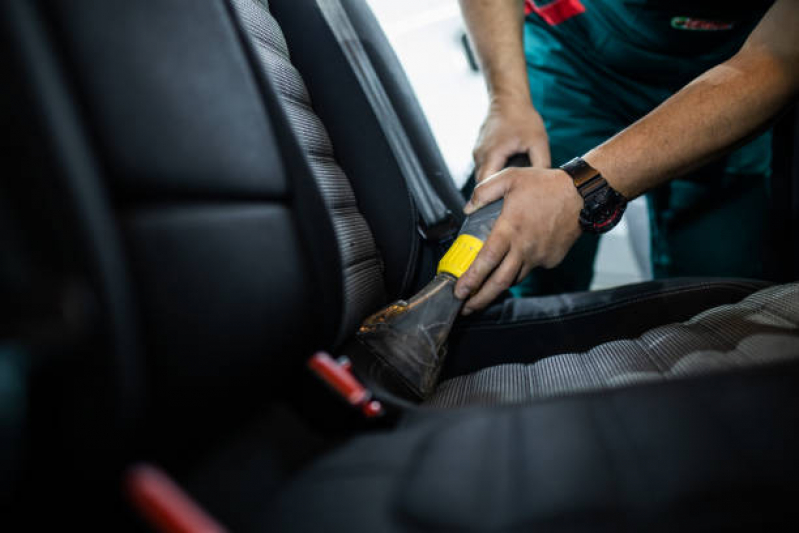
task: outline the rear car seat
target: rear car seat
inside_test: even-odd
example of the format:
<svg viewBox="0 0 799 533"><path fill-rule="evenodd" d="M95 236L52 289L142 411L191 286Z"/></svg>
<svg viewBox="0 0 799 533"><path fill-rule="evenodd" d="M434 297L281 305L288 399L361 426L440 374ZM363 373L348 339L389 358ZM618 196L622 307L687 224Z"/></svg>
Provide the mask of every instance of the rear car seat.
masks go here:
<svg viewBox="0 0 799 533"><path fill-rule="evenodd" d="M742 280L675 280L587 294L500 303L480 317L464 321L454 333L444 382L428 406L407 411L397 425L350 438L333 452L314 451L315 435L286 420L301 385L302 362L317 347L337 351L366 313L418 286L434 265L436 246L420 240L414 208L398 167L314 1L159 2L115 5L87 2L19 2L4 7L21 56L32 97L45 111L35 119L47 136L58 179L66 183L72 209L80 214L91 196L94 219L106 220L105 237L84 233L87 242L106 244L104 263L98 259L93 289L104 295L111 284L132 295L123 314L116 299L102 303L110 322L132 314L124 329L142 341L125 349L143 368L143 406L128 422L135 435L123 457L147 455L167 466L217 516L236 530L523 530L716 529L780 523L793 512L782 504L796 475L797 413L795 402L798 306L796 285L775 286ZM400 78L384 76L396 68L362 1L343 2L374 58L416 144L429 139ZM458 207L431 143L419 153L448 203ZM290 447L315 460L299 475L280 447ZM649 383L678 372L686 361L693 377L666 383ZM127 265L109 281L108 262Z"/></svg>

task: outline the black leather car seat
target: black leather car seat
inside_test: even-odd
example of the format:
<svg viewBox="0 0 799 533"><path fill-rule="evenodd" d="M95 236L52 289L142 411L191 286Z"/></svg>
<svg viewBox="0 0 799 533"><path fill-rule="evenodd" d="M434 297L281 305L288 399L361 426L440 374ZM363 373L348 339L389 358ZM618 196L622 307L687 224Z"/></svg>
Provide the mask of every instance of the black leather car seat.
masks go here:
<svg viewBox="0 0 799 533"><path fill-rule="evenodd" d="M499 320L489 312L488 317L464 326L474 338L465 344L455 333L453 355L454 365L464 366L460 360L469 357L457 349L469 344L479 344L484 351L504 352L508 364L492 366L470 376L450 379L431 400L434 405L456 406L461 401L477 401L481 398L518 400L605 386L609 383L629 384L639 380L652 380L654 371L659 378L691 374L692 366L698 365L697 372L725 365L705 363L702 357L681 358L703 349L718 348L718 338L729 338L728 342L737 342L753 332L717 316L726 313L734 317L750 314L749 309L757 303L746 303L741 310L718 311L684 326L678 325L647 331L654 326L687 318L718 303L711 296L714 291L733 301L765 285L752 282L725 280L699 280L637 287L630 296L618 291L561 297L550 317L540 315L548 300L508 301L500 312L511 317ZM318 155L317 138L326 138L326 132L321 123L308 121L310 102L299 73L291 64L289 49L267 1L235 0L235 5L255 45L267 76L273 80L298 138L312 162ZM551 338L556 353L535 349L524 339L515 338L512 344L501 342L509 328L524 329L529 337L532 324L557 316L560 335L550 329L545 336ZM584 354L562 353L569 348L563 338L577 330L582 331L583 341L588 347L617 337L633 338L644 335L640 340L619 341ZM305 31L311 28L316 2L286 3L274 0L270 3L278 13L291 14L295 25L298 11L305 16ZM567 318L581 313L599 316L605 338L590 334ZM608 326L613 307L623 307L626 314L639 313L644 309L659 309L643 323L633 324L631 320L617 320L618 324ZM787 307L787 321L795 320L796 310L784 303L793 301L795 295L787 289L762 295L767 301ZM768 362L777 356L757 347L738 363ZM312 40L303 34L303 39L295 42L307 54L309 48L321 49L324 42L319 36ZM663 306L675 307L674 299L694 295L695 304L684 301L678 304L683 316L669 317ZM716 336L704 343L695 341L704 337L693 331L710 327L718 329ZM330 173L322 169L314 169L318 181ZM545 376L552 378L537 388L530 385ZM372 235L362 232L357 236L365 245ZM353 243L339 240L343 249L353 249ZM573 309L581 298L587 300L582 309ZM539 360L531 364L522 364L531 358L530 351ZM491 325L505 330L498 334L491 334ZM359 294L350 287L345 287L345 293ZM330 185L321 181L322 194ZM344 334L353 332L355 324L347 322L350 329ZM302 102L302 113L297 112L297 101ZM344 138L340 144L347 146L353 143ZM631 308L630 303L639 303L637 311ZM380 204L389 203L390 199L382 198ZM383 241L381 249L392 246ZM344 2L351 7L359 4ZM355 12L364 12L363 6Z"/></svg>
<svg viewBox="0 0 799 533"><path fill-rule="evenodd" d="M783 521L792 511L781 503L796 475L797 417L794 389L799 370L795 360L660 383L607 389L608 381L590 381L591 370L573 376L560 370L541 395L518 382L545 374L563 360L582 366L582 357L561 353L593 351L615 362L614 343L707 312L687 326L666 326L666 359L699 349L768 355L769 360L796 356L795 288L746 281L673 281L545 300L508 301L461 325L453 335L447 378L435 400L448 409L421 406L404 413L396 425L337 434L335 451L313 449L317 433L300 429L292 410L310 393L301 364L318 347L337 351L355 323L386 300L410 293L434 264L433 247L421 242L411 198L370 112L314 2L298 0L122 3L11 0L2 7L8 35L26 61L22 74L32 100L30 123L49 143L43 152L56 163L39 178L65 184L67 211L84 222L81 236L90 249L91 290L99 295L94 356L122 356L141 371L140 401L122 421L135 436L113 464L96 466L114 476L121 459L152 457L185 483L209 510L236 530L530 530L709 529ZM374 24L361 0L344 2L382 72L391 72ZM91 450L77 448L59 467L74 475ZM306 413L312 424L346 425L349 421ZM613 375L622 376L642 352L619 359ZM315 459L296 476L298 450ZM86 391L86 403L122 399ZM479 378L502 370L516 364L503 381ZM400 91L390 91L399 107L412 107ZM434 177L438 158L421 156ZM412 131L414 112L401 112ZM751 340L771 347L749 350ZM103 484L90 494L117 489Z"/></svg>
<svg viewBox="0 0 799 533"><path fill-rule="evenodd" d="M285 530L350 529L360 530L497 529L557 529L559 519L566 530L581 522L596 530L662 525L668 529L697 518L678 511L692 506L696 493L714 492L720 471L712 468L664 488L673 505L660 505L643 499L636 503L632 495L674 468L685 468L684 460L698 460L702 444L719 437L697 429L679 432L680 424L699 425L676 406L695 398L698 381L682 381L669 393L661 389L647 398L668 415L660 417L661 427L651 424L636 444L669 457L651 479L624 482L623 473L607 470L594 489L581 488L585 476L602 476L601 446L628 444L623 434L611 434L621 423L610 414L620 409L624 424L634 424L641 411L616 407L629 401L640 407L637 390L573 400L562 411L550 404L534 404L506 416L501 412L454 411L449 413L422 411L406 416L402 430L353 442L306 471L279 500L272 523ZM680 360L688 356L687 374L701 374L737 363L743 366L796 358L796 285L761 291L744 302L713 309L683 325L670 325L648 332L653 325L679 321L717 304L733 302L765 285L751 282L725 280L677 282L584 296L562 297L548 315L546 300L510 301L461 327L454 335L451 359L461 375L444 382L429 404L449 407L531 401L542 396L570 395L579 390L594 390L680 375ZM746 470L731 484L738 490L773 487L764 500L778 501L784 483L780 469ZM709 409L693 409L695 420L706 420L717 406L738 394L758 396L766 389L754 385L740 391L724 382L741 375L732 373L706 382L720 394ZM741 412L740 427L758 426L793 443L792 414L767 420ZM559 416L574 434L535 444L522 436L542 433ZM584 334L578 342L599 344L587 354L546 353L555 346L565 347L576 330ZM728 524L729 500L706 507L703 524ZM552 455L559 439L585 444L550 463L537 463L532 457ZM599 495L609 490L605 482L617 484L631 499L618 507L618 498L603 503ZM595 415L608 423L600 438L585 411L601 413L609 403L608 413ZM533 335L547 333L552 344L533 351ZM570 488L554 494L543 480L555 478ZM668 456L668 448L682 442L693 454ZM725 465L736 460L732 449L716 452ZM529 476L510 474L501 464L515 464ZM654 434L676 433L664 444L652 440ZM603 335L632 338L600 345ZM595 332L585 327L586 315L593 315ZM618 464L630 464L632 457L621 452ZM312 9L292 5L291 13ZM255 2L267 19L266 4ZM503 359L517 363L488 366ZM306 50L314 46L300 41L298 46ZM536 357L526 366L517 361ZM487 471L476 466L488 460ZM583 469L572 470L574 459ZM316 94L327 92L323 82ZM750 449L756 456L765 450Z"/></svg>

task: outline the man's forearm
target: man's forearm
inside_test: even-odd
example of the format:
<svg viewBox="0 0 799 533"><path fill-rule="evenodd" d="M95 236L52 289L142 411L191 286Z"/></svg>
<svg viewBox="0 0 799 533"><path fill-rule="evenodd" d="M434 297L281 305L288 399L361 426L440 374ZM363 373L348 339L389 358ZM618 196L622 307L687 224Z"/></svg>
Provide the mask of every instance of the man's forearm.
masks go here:
<svg viewBox="0 0 799 533"><path fill-rule="evenodd" d="M461 9L479 62L483 70L491 101L529 99L529 90L523 48L523 0L460 0Z"/></svg>
<svg viewBox="0 0 799 533"><path fill-rule="evenodd" d="M703 74L642 119L585 155L586 161L601 172L612 186L630 199L666 181L689 171L728 151L764 128L779 111L795 97L799 86L799 38L796 29L799 25L799 0L780 0L768 12L739 53L729 60Z"/></svg>

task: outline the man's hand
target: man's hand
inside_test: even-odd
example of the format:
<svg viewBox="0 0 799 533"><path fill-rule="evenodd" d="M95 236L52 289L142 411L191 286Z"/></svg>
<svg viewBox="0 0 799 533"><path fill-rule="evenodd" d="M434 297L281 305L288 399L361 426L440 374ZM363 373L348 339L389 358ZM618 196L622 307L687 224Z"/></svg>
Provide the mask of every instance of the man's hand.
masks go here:
<svg viewBox="0 0 799 533"><path fill-rule="evenodd" d="M523 42L524 0L459 0L470 37L484 75L491 103L473 153L476 166L476 182L480 183L503 168L508 158L519 153L527 153L534 167L550 167L550 157L548 139L542 119L533 106L531 99Z"/></svg>
<svg viewBox="0 0 799 533"><path fill-rule="evenodd" d="M578 219L584 202L568 174L558 169L508 168L479 184L464 211L468 214L494 201L504 197L503 209L482 249L471 266L456 283L455 296L462 299L472 295L465 303L463 314L468 314L487 305L512 284L522 279L536 266L551 268L560 263L581 233Z"/></svg>
<svg viewBox="0 0 799 533"><path fill-rule="evenodd" d="M482 127L473 154L476 167L476 180L478 184L502 169L509 157L519 153L527 153L533 167L549 167L551 162L548 139L543 120L527 98L526 100L499 102L493 101Z"/></svg>

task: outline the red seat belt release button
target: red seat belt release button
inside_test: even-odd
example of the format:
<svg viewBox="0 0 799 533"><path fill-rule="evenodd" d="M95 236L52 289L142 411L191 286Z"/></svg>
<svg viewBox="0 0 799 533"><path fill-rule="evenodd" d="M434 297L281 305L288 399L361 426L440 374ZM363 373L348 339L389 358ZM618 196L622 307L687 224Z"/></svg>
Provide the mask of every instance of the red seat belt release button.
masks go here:
<svg viewBox="0 0 799 533"><path fill-rule="evenodd" d="M227 533L226 529L205 512L195 501L162 470L150 464L143 463L132 466L127 472L124 479L125 488L132 504L154 529L162 533Z"/></svg>
<svg viewBox="0 0 799 533"><path fill-rule="evenodd" d="M348 403L354 407L359 408L366 417L370 418L379 416L383 414L382 404L378 401L373 399L372 394L351 372L351 362L345 357L334 359L328 354L320 351L314 354L308 362L308 366L315 374Z"/></svg>

